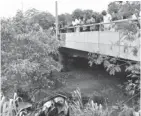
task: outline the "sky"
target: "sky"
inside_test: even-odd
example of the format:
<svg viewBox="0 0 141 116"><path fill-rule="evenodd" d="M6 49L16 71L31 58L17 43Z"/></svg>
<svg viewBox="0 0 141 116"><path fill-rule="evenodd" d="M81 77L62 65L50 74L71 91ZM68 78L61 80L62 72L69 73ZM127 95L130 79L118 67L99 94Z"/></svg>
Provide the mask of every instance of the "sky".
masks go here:
<svg viewBox="0 0 141 116"><path fill-rule="evenodd" d="M7 0L1 0L0 5L0 17L11 17L15 15L17 10L19 9L25 11L31 8L34 8L41 11L47 11L51 13L51 14L55 16L55 2L56 0ZM58 0L56 1L58 1L58 14L67 13L72 13L72 11L78 8L83 9L81 10L88 9L92 9L94 11L101 12L103 10L107 10L108 5L110 2L110 0Z"/></svg>

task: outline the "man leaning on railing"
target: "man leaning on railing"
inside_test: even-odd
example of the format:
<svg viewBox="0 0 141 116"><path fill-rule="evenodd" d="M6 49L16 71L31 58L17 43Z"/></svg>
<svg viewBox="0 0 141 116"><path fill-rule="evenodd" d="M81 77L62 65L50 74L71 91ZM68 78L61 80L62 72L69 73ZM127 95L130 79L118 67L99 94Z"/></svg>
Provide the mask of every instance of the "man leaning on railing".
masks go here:
<svg viewBox="0 0 141 116"><path fill-rule="evenodd" d="M110 22L111 22L112 17L110 16L112 15L108 14L105 10L102 12L103 18L103 22L105 23L109 23L109 24L104 24L104 32L106 30L110 30L111 26Z"/></svg>

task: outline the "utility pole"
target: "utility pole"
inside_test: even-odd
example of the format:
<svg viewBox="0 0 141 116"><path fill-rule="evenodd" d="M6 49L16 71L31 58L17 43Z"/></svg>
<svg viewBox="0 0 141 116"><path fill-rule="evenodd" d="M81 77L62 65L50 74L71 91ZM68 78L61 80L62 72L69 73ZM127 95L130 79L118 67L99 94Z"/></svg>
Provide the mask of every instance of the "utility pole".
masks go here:
<svg viewBox="0 0 141 116"><path fill-rule="evenodd" d="M21 2L21 9L23 13L23 0Z"/></svg>
<svg viewBox="0 0 141 116"><path fill-rule="evenodd" d="M56 37L58 40L58 33L59 35L58 26L58 4L56 0L55 2L55 6L56 18L56 24L55 22L56 26Z"/></svg>

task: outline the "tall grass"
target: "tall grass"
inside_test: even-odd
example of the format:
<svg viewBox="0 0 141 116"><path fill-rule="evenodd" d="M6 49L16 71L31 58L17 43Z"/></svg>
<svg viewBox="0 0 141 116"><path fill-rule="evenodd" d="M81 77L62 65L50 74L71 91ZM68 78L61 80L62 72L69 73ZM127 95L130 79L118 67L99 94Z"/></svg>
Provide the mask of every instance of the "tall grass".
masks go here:
<svg viewBox="0 0 141 116"><path fill-rule="evenodd" d="M133 108L129 108L128 106L124 105L121 107L121 105L119 106L109 107L105 106L107 107L105 109L102 104L93 103L95 102L93 100L89 100L87 104L84 106L82 102L82 96L79 88L77 88L72 94L73 99L71 104L68 106L70 106L70 110L71 114L70 116L140 116L141 114L138 113L140 112L135 112Z"/></svg>
<svg viewBox="0 0 141 116"><path fill-rule="evenodd" d="M27 108L33 106L30 104L25 104L22 99L23 98L21 98L17 96L17 93L14 93L14 95L13 99L9 99L3 95L1 96L0 107L0 116L21 116L22 115L24 111L23 110ZM21 106L21 105L23 102L24 104Z"/></svg>
<svg viewBox="0 0 141 116"><path fill-rule="evenodd" d="M82 96L79 88L77 88L72 94L73 100L71 104L70 103L71 116L110 116L111 111L107 108L105 110L102 105L103 104L99 104L95 103L94 102L93 100L89 100L87 104L86 103L85 107L82 101Z"/></svg>
<svg viewBox="0 0 141 116"><path fill-rule="evenodd" d="M134 112L136 111L132 108L130 108L127 106L126 105L122 106L123 105L119 103L117 107L117 105L113 107L103 107L103 104L100 104L96 103L90 98L86 104L83 103L83 97L79 88L76 89L76 90L72 92L72 97L70 101L69 102L69 107L70 116L140 116L141 114L138 113L141 111ZM40 114L40 110L35 111L31 112L29 112L25 109L32 106L31 104L25 103L22 100L22 98L18 97L16 93L15 92L13 99L8 99L4 96L1 97L0 106L0 111L1 109L0 116L23 116L24 113L24 116L34 116ZM68 107L66 107L67 108L68 110ZM66 106L68 106L67 104Z"/></svg>

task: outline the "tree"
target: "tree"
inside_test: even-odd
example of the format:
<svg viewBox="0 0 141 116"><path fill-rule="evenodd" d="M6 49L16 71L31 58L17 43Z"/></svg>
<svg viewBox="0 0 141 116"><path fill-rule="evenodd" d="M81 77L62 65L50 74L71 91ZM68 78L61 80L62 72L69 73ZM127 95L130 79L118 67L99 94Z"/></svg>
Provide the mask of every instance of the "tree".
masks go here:
<svg viewBox="0 0 141 116"><path fill-rule="evenodd" d="M65 14L67 23L68 24L72 23L72 15L67 13Z"/></svg>
<svg viewBox="0 0 141 116"><path fill-rule="evenodd" d="M134 11L138 11L138 14L140 12L140 8L141 6L140 1L135 1L131 2L131 4L132 6Z"/></svg>
<svg viewBox="0 0 141 116"><path fill-rule="evenodd" d="M93 10L84 10L83 13L84 17L87 17L85 18L90 19L91 18L93 14Z"/></svg>
<svg viewBox="0 0 141 116"><path fill-rule="evenodd" d="M96 23L100 23L103 19L103 18L102 14L101 14L97 12L93 12L93 14L91 15L95 16L96 20Z"/></svg>
<svg viewBox="0 0 141 116"><path fill-rule="evenodd" d="M5 91L5 88L9 87L14 88L15 83L16 84L20 85L23 89L28 91L32 94L39 90L46 89L52 86L54 82L50 76L51 71L55 70L59 71L62 67L59 62L58 62L53 59L53 55L58 54L58 49L60 46L60 42L55 37L55 36L56 35L52 36L43 28L41 24L42 24L37 16L36 13L33 15L29 15L32 17L27 18L25 14L20 11L19 11L15 17L11 19L3 19L1 22L1 28L2 26L1 32L2 44L1 48L2 52L2 62L1 60L2 68L1 66L2 72L2 87ZM31 19L35 18L35 22L31 23ZM47 15L42 14L46 17ZM42 16L43 15L38 15L38 16ZM37 23L36 21L37 18Z"/></svg>
<svg viewBox="0 0 141 116"><path fill-rule="evenodd" d="M49 27L51 27L55 22L55 17L51 14L47 12L41 12L35 9L29 9L31 10L27 10L25 13L25 17L28 18L29 18L29 22L34 24L37 23L44 29L49 29Z"/></svg>
<svg viewBox="0 0 141 116"><path fill-rule="evenodd" d="M117 19L121 19L124 18L124 19L128 18L132 15L137 12L139 15L140 9L139 11L140 7L140 2L139 1L135 1L131 2L127 1L129 2L125 2L124 4L121 2L111 2L108 6L108 11L110 15L111 13L112 17L117 17Z"/></svg>
<svg viewBox="0 0 141 116"><path fill-rule="evenodd" d="M84 13L81 9L77 9L73 11L72 14L72 18L74 19L82 17L84 14Z"/></svg>
<svg viewBox="0 0 141 116"><path fill-rule="evenodd" d="M30 9L28 9L25 13L25 17L32 17L40 12L40 11L34 8Z"/></svg>
<svg viewBox="0 0 141 116"><path fill-rule="evenodd" d="M111 14L115 13L119 13L118 12L121 6L121 4L119 4L116 2L111 2L108 6L108 10L109 14L113 15Z"/></svg>
<svg viewBox="0 0 141 116"><path fill-rule="evenodd" d="M123 18L126 17L124 18L129 18L133 13L134 11L130 3L127 2L127 3L121 6L120 13L122 14Z"/></svg>
<svg viewBox="0 0 141 116"><path fill-rule="evenodd" d="M58 23L63 22L64 25L70 25L72 22L72 16L70 14L66 13L67 14L62 14L58 16L59 21L60 22Z"/></svg>

